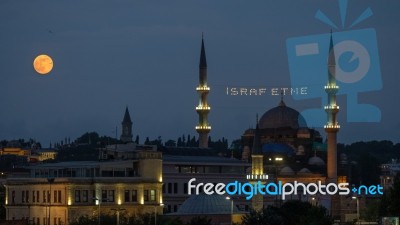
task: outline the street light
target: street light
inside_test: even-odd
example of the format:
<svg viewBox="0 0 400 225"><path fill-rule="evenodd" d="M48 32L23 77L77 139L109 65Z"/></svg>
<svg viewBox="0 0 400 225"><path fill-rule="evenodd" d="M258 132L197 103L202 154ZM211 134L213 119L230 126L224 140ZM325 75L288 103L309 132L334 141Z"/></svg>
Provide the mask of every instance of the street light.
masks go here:
<svg viewBox="0 0 400 225"><path fill-rule="evenodd" d="M233 224L233 199L231 197L227 196L226 198L227 200L231 200L231 225Z"/></svg>
<svg viewBox="0 0 400 225"><path fill-rule="evenodd" d="M157 206L156 204L154 208L155 212L154 210L155 216L154 225L157 225ZM164 206L164 204L162 203L160 203L160 206Z"/></svg>
<svg viewBox="0 0 400 225"><path fill-rule="evenodd" d="M115 208L117 209L113 208L110 210L116 211L117 219L117 225L121 224L120 223L119 218L120 212L126 210L123 208Z"/></svg>
<svg viewBox="0 0 400 225"><path fill-rule="evenodd" d="M352 199L356 199L357 209L357 223L358 223L360 218L359 209L359 198L355 196L352 196Z"/></svg>
<svg viewBox="0 0 400 225"><path fill-rule="evenodd" d="M98 201L98 225L102 224L100 222L100 218L101 210L100 212L101 208L100 207L101 203L100 199L99 199L95 197L94 199L93 197L93 200Z"/></svg>
<svg viewBox="0 0 400 225"><path fill-rule="evenodd" d="M55 178L47 178L47 180L50 186L50 189L48 197L49 207L48 223L46 224L50 225L51 219L51 184L54 183Z"/></svg>

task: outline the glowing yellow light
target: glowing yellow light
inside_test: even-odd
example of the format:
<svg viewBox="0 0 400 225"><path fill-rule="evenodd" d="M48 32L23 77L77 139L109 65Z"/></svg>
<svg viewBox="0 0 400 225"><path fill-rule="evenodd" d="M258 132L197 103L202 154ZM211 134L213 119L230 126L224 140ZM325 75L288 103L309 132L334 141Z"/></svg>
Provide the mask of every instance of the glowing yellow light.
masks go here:
<svg viewBox="0 0 400 225"><path fill-rule="evenodd" d="M196 88L196 90L201 91L205 90L208 91L211 89L207 86L200 86Z"/></svg>
<svg viewBox="0 0 400 225"><path fill-rule="evenodd" d="M72 200L70 196L68 198L68 202L67 203L68 205L72 205Z"/></svg>
<svg viewBox="0 0 400 225"><path fill-rule="evenodd" d="M143 194L140 198L140 204L144 205L142 204L144 204L144 199Z"/></svg>
<svg viewBox="0 0 400 225"><path fill-rule="evenodd" d="M38 56L34 59L33 66L36 72L42 75L48 74L53 68L53 61L51 57L47 55L43 54Z"/></svg>
<svg viewBox="0 0 400 225"><path fill-rule="evenodd" d="M211 128L211 126L196 126L195 129L198 130L210 130Z"/></svg>
<svg viewBox="0 0 400 225"><path fill-rule="evenodd" d="M276 157L275 160L276 161L282 161L284 159L280 157Z"/></svg>

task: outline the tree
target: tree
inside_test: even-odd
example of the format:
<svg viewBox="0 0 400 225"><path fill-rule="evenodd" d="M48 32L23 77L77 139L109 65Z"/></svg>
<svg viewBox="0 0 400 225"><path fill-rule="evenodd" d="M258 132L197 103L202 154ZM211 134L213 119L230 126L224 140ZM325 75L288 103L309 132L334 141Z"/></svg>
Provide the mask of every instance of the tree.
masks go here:
<svg viewBox="0 0 400 225"><path fill-rule="evenodd" d="M176 145L176 141L169 139L171 140L166 141L165 144L166 147L175 147Z"/></svg>
<svg viewBox="0 0 400 225"><path fill-rule="evenodd" d="M197 217L193 217L190 221L191 222L186 223L186 225L209 225L213 224L210 222L213 221L209 218L205 216L195 216Z"/></svg>
<svg viewBox="0 0 400 225"><path fill-rule="evenodd" d="M320 206L314 206L307 202L295 201L287 201L279 208L271 206L266 207L260 212L253 211L243 217L242 225L332 225L332 219L329 215L327 210Z"/></svg>
<svg viewBox="0 0 400 225"><path fill-rule="evenodd" d="M139 135L136 135L135 143L138 144L139 144Z"/></svg>

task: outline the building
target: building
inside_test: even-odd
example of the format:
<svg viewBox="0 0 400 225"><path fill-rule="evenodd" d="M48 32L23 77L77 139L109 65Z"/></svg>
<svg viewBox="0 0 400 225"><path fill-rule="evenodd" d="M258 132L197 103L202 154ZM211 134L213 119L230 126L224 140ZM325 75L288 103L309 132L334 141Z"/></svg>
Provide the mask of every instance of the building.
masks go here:
<svg viewBox="0 0 400 225"><path fill-rule="evenodd" d="M113 214L122 209L125 216L131 216L143 213L163 213L162 180L162 170L161 153L153 150L140 150L134 149L130 158L124 160L86 161L50 163L28 167L25 173L15 173L9 176L6 182L6 200L5 204L7 220L14 220L27 219L38 225L59 225L68 224L81 216L88 215Z"/></svg>

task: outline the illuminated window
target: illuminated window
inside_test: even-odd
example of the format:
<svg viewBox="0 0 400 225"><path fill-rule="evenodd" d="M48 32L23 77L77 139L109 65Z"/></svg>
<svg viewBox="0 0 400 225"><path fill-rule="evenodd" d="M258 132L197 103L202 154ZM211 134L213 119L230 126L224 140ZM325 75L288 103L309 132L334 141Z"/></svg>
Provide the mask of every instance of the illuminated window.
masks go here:
<svg viewBox="0 0 400 225"><path fill-rule="evenodd" d="M150 190L150 201L155 201L156 199L156 191L154 190Z"/></svg>

